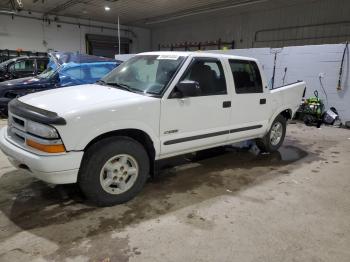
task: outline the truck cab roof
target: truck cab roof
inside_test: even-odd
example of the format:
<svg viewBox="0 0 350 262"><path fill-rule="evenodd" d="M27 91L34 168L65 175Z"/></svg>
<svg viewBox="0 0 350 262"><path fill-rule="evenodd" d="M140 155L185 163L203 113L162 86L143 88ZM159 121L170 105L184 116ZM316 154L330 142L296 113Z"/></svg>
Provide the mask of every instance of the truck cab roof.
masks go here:
<svg viewBox="0 0 350 262"><path fill-rule="evenodd" d="M257 62L257 60L253 58L249 57L231 55L227 54L216 53L213 51L201 51L203 52L195 51L197 52L189 51L157 51L153 52L147 52L136 54L139 55L155 55L170 56L168 57L175 56L182 56L189 57L187 56L200 57L205 57L222 58L229 59L246 60L253 61Z"/></svg>

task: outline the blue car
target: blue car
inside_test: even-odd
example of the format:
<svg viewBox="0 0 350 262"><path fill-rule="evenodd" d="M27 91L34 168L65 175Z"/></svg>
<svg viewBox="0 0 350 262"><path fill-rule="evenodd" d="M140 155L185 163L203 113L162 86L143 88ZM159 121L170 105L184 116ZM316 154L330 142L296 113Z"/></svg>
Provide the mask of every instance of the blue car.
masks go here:
<svg viewBox="0 0 350 262"><path fill-rule="evenodd" d="M30 93L69 86L70 86L94 83L99 80L105 75L122 63L122 61L118 61L108 58L71 53L62 53L57 52L49 54L50 60L46 70L37 76L11 80L0 83L0 112L7 115L7 107L9 102L13 99Z"/></svg>

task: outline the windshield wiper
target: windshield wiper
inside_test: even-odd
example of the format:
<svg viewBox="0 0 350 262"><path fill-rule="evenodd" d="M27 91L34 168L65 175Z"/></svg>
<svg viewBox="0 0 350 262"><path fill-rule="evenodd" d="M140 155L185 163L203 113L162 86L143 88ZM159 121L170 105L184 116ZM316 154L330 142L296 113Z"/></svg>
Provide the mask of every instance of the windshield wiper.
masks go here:
<svg viewBox="0 0 350 262"><path fill-rule="evenodd" d="M103 80L97 80L96 82L97 84L106 85L107 83Z"/></svg>
<svg viewBox="0 0 350 262"><path fill-rule="evenodd" d="M114 82L103 82L107 85L108 85L119 88L120 89L125 90L131 92L138 92L138 90L130 87L131 86L129 86L125 84Z"/></svg>

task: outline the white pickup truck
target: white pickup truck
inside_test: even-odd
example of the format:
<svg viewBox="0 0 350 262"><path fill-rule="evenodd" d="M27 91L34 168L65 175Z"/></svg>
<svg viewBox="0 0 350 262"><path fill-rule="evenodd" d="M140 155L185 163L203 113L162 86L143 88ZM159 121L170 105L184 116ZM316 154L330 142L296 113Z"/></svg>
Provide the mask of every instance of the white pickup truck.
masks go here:
<svg viewBox="0 0 350 262"><path fill-rule="evenodd" d="M271 152L277 150L283 142L286 130L286 121L291 118L296 111L305 91L305 82L299 82L271 90L267 86L267 82L260 65L255 59L235 56L197 52L150 52L137 55L121 65L95 84L77 86L31 94L14 100L10 103L8 125L0 131L0 147L15 167L26 170L39 179L55 184L78 183L86 197L98 205L104 206L122 203L131 199L140 191L153 170L157 160L209 148L226 145L245 140L255 139L259 148L263 151Z"/></svg>

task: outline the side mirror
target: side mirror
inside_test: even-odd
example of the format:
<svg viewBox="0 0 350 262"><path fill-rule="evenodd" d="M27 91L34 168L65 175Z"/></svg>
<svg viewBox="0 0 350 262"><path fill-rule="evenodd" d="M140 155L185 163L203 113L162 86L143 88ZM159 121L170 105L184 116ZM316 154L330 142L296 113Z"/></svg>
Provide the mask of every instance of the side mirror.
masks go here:
<svg viewBox="0 0 350 262"><path fill-rule="evenodd" d="M183 80L176 85L173 92L172 93L171 98L182 98L198 96L202 93L201 92L200 87L198 82L190 80Z"/></svg>

